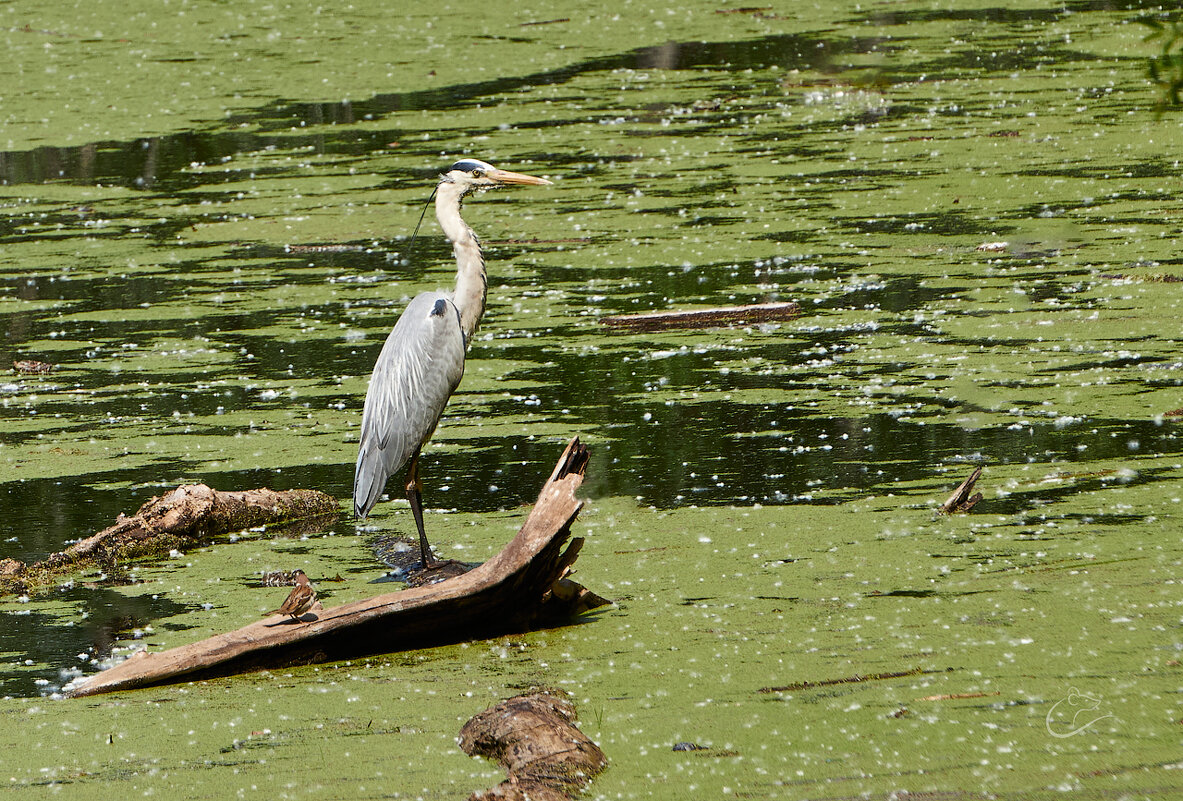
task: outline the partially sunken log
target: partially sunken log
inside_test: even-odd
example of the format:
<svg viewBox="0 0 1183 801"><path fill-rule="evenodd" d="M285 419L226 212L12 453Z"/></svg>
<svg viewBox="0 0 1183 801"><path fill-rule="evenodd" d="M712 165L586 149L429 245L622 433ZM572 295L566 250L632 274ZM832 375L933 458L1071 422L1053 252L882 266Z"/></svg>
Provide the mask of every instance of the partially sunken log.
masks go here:
<svg viewBox="0 0 1183 801"><path fill-rule="evenodd" d="M165 495L151 498L131 518L120 514L114 525L32 565L6 559L0 569L0 594L22 592L49 584L67 573L93 565L109 569L119 563L150 555L161 555L206 544L216 536L253 527L315 518L322 521L339 513L339 504L330 495L314 490L275 491L265 488L236 492L216 491L203 484L180 486Z"/></svg>
<svg viewBox="0 0 1183 801"><path fill-rule="evenodd" d="M521 530L501 552L472 571L440 583L407 589L303 615L299 624L276 615L206 640L153 654L142 652L113 668L86 678L67 690L69 696L84 696L163 683L239 673L254 669L312 663L366 654L387 653L558 623L607 602L566 578L583 542L577 538L563 551L573 522L582 505L573 494L582 483L589 452L575 439L568 445Z"/></svg>
<svg viewBox="0 0 1183 801"><path fill-rule="evenodd" d="M570 702L547 691L512 697L488 709L469 720L461 729L459 743L462 750L470 756L483 756L500 762L508 772L508 779L493 788L472 793L469 801L566 801L577 796L606 765L607 761L599 747L575 726L575 711Z"/></svg>
<svg viewBox="0 0 1183 801"><path fill-rule="evenodd" d="M767 322L791 320L802 314L799 304L789 301L729 307L617 315L600 318L600 323L605 326L636 331L652 331L670 329L747 326Z"/></svg>
<svg viewBox="0 0 1183 801"><path fill-rule="evenodd" d="M962 484L958 486L945 502L939 507L939 512L946 514L951 514L955 512L968 512L984 497L981 492L973 493L974 487L982 472L982 467L978 466Z"/></svg>

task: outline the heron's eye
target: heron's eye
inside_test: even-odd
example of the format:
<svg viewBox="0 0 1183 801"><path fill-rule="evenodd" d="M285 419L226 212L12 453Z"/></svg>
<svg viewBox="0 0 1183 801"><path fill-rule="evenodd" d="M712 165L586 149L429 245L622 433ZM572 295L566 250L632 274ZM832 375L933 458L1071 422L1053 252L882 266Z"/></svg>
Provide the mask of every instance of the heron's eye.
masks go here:
<svg viewBox="0 0 1183 801"><path fill-rule="evenodd" d="M472 177L476 178L480 178L484 177L485 173L484 169L478 168L474 168L471 172Z"/></svg>

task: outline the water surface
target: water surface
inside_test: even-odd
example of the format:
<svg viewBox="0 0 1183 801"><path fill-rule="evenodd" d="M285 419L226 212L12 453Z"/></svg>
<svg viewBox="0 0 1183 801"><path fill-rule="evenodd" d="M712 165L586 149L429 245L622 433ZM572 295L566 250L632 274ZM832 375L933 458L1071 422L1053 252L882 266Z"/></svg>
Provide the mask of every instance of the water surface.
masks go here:
<svg viewBox="0 0 1183 801"><path fill-rule="evenodd" d="M830 796L891 790L1166 794L1174 785L1180 496L1180 240L1176 119L1156 120L1143 60L1151 53L1131 19L1156 7L1082 3L1043 9L827 4L752 11L700 4L611 10L542 4L498 17L461 2L394 17L365 3L319 12L240 5L187 7L182 19L99 4L0 23L20 78L5 98L5 139L0 141L0 356L57 365L45 376L10 375L0 383L0 555L35 561L182 481L203 481L219 489L316 487L348 502L365 381L383 339L406 299L452 282L450 251L430 218L412 248L408 239L438 172L463 154L553 179L555 186L491 193L471 200L464 211L488 248L491 294L463 381L423 461L432 536L442 554L469 559L493 554L577 434L593 451L581 578L619 606L573 629L369 661L349 674L368 710L341 724L348 699L309 711L295 729L261 710L245 730L269 730L268 753L286 756L234 764L259 787L287 786L283 761L339 753L345 738L312 733L329 718L340 725L378 717L386 736L367 735L375 753L355 796L465 794L494 775L450 755L457 723L524 682L568 688L613 764L592 794L661 797L692 787L709 794ZM344 518L322 537L287 541L265 532L137 570L131 584L82 575L71 588L4 606L2 691L26 699L51 691L74 670L144 641L160 648L240 625L273 603L252 587L252 575L300 565L348 601L383 589L371 542L379 533L410 530L405 503L380 505L373 529ZM297 672L277 692L265 677L153 693L194 713L209 702L196 735L176 726L177 747L115 773L99 739L87 751L46 733L44 756L12 772L25 789L47 785L86 795L166 786L152 771L213 759L243 694L264 693L283 715L309 692L335 693L345 667ZM805 309L798 321L748 328L630 335L602 327L607 314L793 299ZM1064 739L1050 735L1044 717L1072 688L1101 699L1112 718ZM970 517L933 518L933 509L974 465L983 464L985 499ZM926 674L802 694L759 688L921 668ZM87 705L37 707L52 718L86 715L88 731L142 714ZM203 771L190 797L256 792L228 773ZM678 740L711 740L708 758L668 753ZM376 752L405 751L407 773L394 780ZM420 714L389 704L391 681ZM32 716L35 701L10 701L10 714Z"/></svg>

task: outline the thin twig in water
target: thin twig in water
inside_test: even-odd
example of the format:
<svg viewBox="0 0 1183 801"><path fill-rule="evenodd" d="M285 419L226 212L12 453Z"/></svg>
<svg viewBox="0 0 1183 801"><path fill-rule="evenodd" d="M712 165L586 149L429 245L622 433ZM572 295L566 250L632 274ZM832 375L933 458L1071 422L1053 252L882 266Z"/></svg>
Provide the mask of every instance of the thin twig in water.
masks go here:
<svg viewBox="0 0 1183 801"><path fill-rule="evenodd" d="M796 691L843 684L892 679L947 671L925 670L918 667L906 671L892 672L885 672L816 681L804 681L782 686L759 688L758 693L770 693Z"/></svg>
<svg viewBox="0 0 1183 801"><path fill-rule="evenodd" d="M960 700L996 696L1000 695L1001 691L997 691L990 693L965 693L943 694L922 697L915 700L923 701Z"/></svg>

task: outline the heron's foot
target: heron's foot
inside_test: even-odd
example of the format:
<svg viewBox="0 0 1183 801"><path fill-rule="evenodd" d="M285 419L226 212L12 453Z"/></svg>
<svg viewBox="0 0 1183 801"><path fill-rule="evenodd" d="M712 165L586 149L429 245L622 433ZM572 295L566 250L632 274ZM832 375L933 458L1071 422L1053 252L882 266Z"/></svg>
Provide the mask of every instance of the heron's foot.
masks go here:
<svg viewBox="0 0 1183 801"><path fill-rule="evenodd" d="M388 535L378 538L374 544L375 554L392 569L383 580L405 582L412 586L434 583L459 575L475 567L476 563L466 563L448 559L439 559L429 552L429 562L425 565L417 542L401 537Z"/></svg>
<svg viewBox="0 0 1183 801"><path fill-rule="evenodd" d="M466 563L451 559L441 560L433 559L430 565L424 567L421 562L417 569L410 572L406 579L409 586L423 586L438 583L461 575L473 569L476 565L472 563Z"/></svg>

